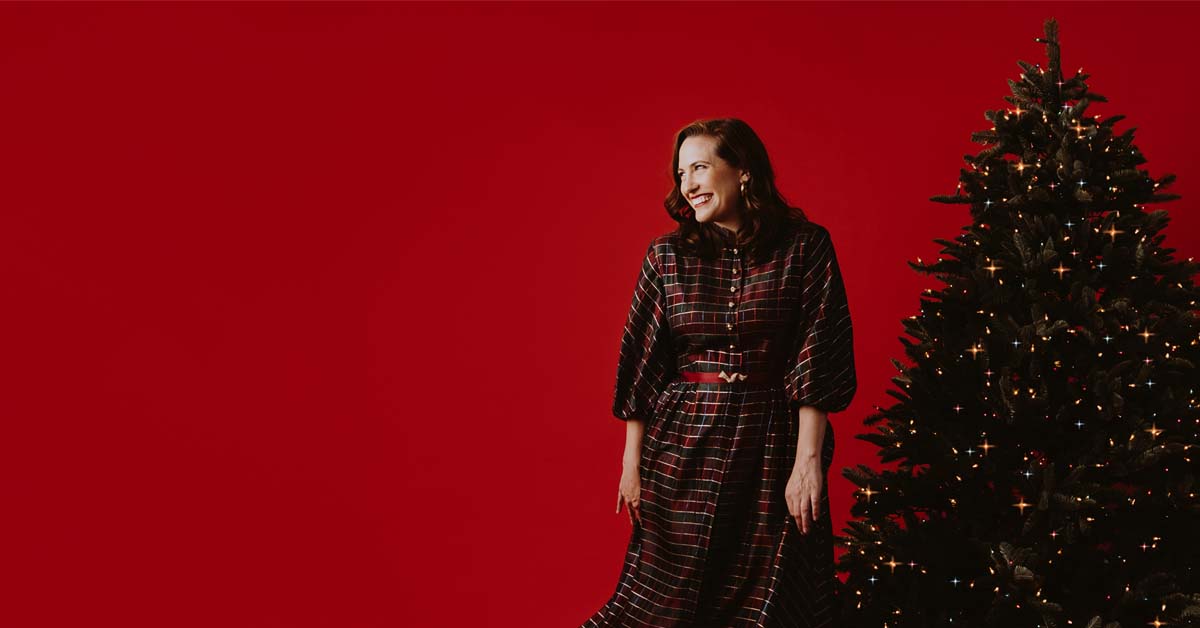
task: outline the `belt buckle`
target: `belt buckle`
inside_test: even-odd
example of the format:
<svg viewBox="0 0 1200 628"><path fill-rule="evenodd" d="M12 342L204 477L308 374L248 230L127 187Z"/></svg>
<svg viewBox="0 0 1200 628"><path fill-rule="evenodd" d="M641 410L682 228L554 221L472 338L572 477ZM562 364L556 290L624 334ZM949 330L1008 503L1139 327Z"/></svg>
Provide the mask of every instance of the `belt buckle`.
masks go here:
<svg viewBox="0 0 1200 628"><path fill-rule="evenodd" d="M723 370L721 370L718 376L722 379L724 379L727 383L731 383L735 381L745 380L747 377L747 375L736 372L732 372L728 374Z"/></svg>

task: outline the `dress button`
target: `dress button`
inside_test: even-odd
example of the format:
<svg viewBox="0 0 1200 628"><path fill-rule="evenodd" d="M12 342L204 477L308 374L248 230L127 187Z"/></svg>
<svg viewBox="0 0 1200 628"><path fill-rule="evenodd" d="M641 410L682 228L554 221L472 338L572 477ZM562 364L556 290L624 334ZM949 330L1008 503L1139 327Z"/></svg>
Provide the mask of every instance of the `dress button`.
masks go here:
<svg viewBox="0 0 1200 628"><path fill-rule="evenodd" d="M736 291L736 286L731 286L730 289L731 293L732 292Z"/></svg>
<svg viewBox="0 0 1200 628"><path fill-rule="evenodd" d="M738 269L736 268L734 268L732 272L736 275L738 273Z"/></svg>
<svg viewBox="0 0 1200 628"><path fill-rule="evenodd" d="M739 249L735 248L731 250L735 255L738 254L738 250Z"/></svg>
<svg viewBox="0 0 1200 628"><path fill-rule="evenodd" d="M731 323L727 323L727 329L733 330L733 324Z"/></svg>
<svg viewBox="0 0 1200 628"><path fill-rule="evenodd" d="M730 349L734 349L736 345L732 344L730 345L729 346Z"/></svg>
<svg viewBox="0 0 1200 628"><path fill-rule="evenodd" d="M727 305L731 308L735 306L735 302L733 301L729 301Z"/></svg>

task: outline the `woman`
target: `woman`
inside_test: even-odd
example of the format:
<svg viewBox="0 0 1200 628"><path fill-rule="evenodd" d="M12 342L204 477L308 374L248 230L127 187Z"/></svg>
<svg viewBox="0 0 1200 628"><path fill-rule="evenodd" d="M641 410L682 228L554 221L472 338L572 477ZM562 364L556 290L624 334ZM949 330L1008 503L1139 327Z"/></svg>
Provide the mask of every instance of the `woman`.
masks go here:
<svg viewBox="0 0 1200 628"><path fill-rule="evenodd" d="M584 623L585 627L635 627L831 626L835 616L832 528L825 479L834 451L833 431L826 414L846 409L856 390L851 322L845 291L829 232L786 204L777 189L765 147L750 127L736 118L694 122L677 135L672 166L675 185L664 205L680 227L651 241L642 263L620 349L612 414L626 422L626 440L617 509L627 508L633 531L615 593L605 605Z"/></svg>

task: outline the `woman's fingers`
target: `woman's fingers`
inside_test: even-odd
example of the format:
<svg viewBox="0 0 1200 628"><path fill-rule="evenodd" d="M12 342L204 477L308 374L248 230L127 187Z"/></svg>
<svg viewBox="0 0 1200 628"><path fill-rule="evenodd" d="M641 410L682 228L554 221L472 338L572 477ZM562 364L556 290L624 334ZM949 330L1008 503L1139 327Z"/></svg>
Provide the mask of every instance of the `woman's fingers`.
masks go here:
<svg viewBox="0 0 1200 628"><path fill-rule="evenodd" d="M640 526L640 500L637 496L627 499L626 507L630 514L631 518L631 525L635 520Z"/></svg>
<svg viewBox="0 0 1200 628"><path fill-rule="evenodd" d="M636 502L633 500L627 500L624 495L624 493L619 490L618 495L617 514L621 511L622 506L625 505L625 509L629 518L631 525L634 523L634 517L639 513L636 513Z"/></svg>
<svg viewBox="0 0 1200 628"><path fill-rule="evenodd" d="M799 501L793 494L789 493L785 495L785 501L790 515L793 519L798 529L802 529L801 515L799 505Z"/></svg>
<svg viewBox="0 0 1200 628"><path fill-rule="evenodd" d="M789 513L794 520L801 533L807 534L815 528L815 523L821 515L821 503L823 488L823 478L819 469L813 469L813 465L806 463L794 469L786 487L784 496L787 503Z"/></svg>

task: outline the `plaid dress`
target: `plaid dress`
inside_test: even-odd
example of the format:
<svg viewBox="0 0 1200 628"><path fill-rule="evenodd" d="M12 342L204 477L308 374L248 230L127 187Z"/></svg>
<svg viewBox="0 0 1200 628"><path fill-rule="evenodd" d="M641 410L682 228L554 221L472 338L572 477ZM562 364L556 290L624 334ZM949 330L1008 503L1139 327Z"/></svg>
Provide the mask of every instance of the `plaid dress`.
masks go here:
<svg viewBox="0 0 1200 628"><path fill-rule="evenodd" d="M615 592L605 605L584 622L583 627L829 627L836 620L833 539L827 491L822 487L820 516L807 535L801 534L787 507L783 493L795 461L799 406L810 405L832 413L846 409L856 390L851 320L844 287L828 230L812 222L793 222L768 261L755 264L736 243L734 232L717 227L724 239L720 258L711 262L679 252L677 232L660 236L651 241L641 266L620 347L613 410L616 418L645 420L641 465L641 524L634 526ZM679 374L686 370L705 372L774 373L771 383L684 382ZM820 459L827 478L834 451L833 426L827 422Z"/></svg>

